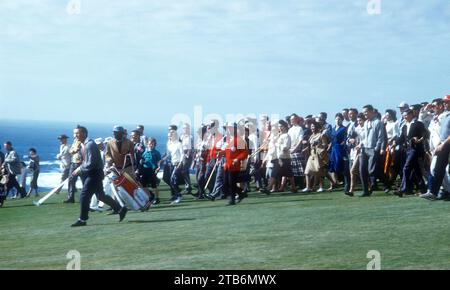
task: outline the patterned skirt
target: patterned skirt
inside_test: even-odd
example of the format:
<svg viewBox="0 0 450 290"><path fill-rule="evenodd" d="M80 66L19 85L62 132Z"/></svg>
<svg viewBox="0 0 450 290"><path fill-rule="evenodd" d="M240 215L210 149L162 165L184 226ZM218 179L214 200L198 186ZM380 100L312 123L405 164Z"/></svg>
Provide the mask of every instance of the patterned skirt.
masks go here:
<svg viewBox="0 0 450 290"><path fill-rule="evenodd" d="M291 156L291 165L294 178L295 177L301 177L305 175L304 172L304 168L302 162L302 157L300 153L292 153Z"/></svg>

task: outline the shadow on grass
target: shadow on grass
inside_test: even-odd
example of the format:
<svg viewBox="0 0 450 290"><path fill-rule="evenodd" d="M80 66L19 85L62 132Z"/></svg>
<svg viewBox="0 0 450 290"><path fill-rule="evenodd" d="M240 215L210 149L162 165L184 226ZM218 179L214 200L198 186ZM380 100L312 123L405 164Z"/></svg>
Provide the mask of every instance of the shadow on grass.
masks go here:
<svg viewBox="0 0 450 290"><path fill-rule="evenodd" d="M29 207L37 207L37 206L33 204L29 204L15 205L8 205L5 201L5 203L3 207L3 208L7 209L8 208L14 208Z"/></svg>
<svg viewBox="0 0 450 290"><path fill-rule="evenodd" d="M132 224L139 224L156 223L171 222L190 221L196 220L196 218L180 218L178 219L170 219L150 220L133 220L121 222L111 223L104 223L98 224L100 223L92 224L88 224L88 227L92 227L103 226L101 227L108 226L118 226L131 223Z"/></svg>
<svg viewBox="0 0 450 290"><path fill-rule="evenodd" d="M299 199L283 200L279 200L265 201L253 203L254 202L246 202L247 199L244 199L241 203L240 201L239 206L244 205L254 205L267 204L286 203L298 202L299 203L314 201L330 201L334 200L330 198L330 199L323 198L319 199L314 199L310 198L312 199ZM250 201L251 201L251 199L247 200Z"/></svg>
<svg viewBox="0 0 450 290"><path fill-rule="evenodd" d="M138 224L153 223L170 222L187 221L192 221L197 219L195 218L181 218L177 219L169 219L151 220L136 220L128 221L128 223L134 223Z"/></svg>
<svg viewBox="0 0 450 290"><path fill-rule="evenodd" d="M300 203L312 201L332 201L333 199L324 198L318 199L290 199L288 200L284 199L267 201L247 202L245 201L251 201L257 199L247 198L240 203L236 205L238 206L245 205L261 205L268 204L285 203L289 203L296 202ZM222 200L217 200L213 202L211 202L211 206L191 206L187 207L179 208L179 210L197 210L211 208L216 208L219 206L223 206L223 207L227 206L228 201L229 200L226 199ZM155 211L168 211L167 207L163 209L156 208L154 209L159 209ZM257 200L263 200L262 198L258 198ZM233 208L235 206L233 206L229 208ZM301 196L296 196L299 197L303 197Z"/></svg>

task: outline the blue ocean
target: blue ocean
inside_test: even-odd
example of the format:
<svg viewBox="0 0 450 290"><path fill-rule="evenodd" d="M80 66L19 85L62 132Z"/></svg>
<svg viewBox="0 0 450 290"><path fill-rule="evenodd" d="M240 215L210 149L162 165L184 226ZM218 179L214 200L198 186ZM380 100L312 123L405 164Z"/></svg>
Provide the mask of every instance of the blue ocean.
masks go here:
<svg viewBox="0 0 450 290"><path fill-rule="evenodd" d="M30 148L35 148L40 158L41 172L38 181L39 191L44 192L57 186L60 180L59 161L55 159L59 151L60 142L56 139L60 135L65 134L71 138L67 141L70 145L73 140L73 129L78 123L60 122L28 121L20 121L0 120L0 137L1 151L5 154L4 143L11 140L14 148L24 162L28 165L29 161L28 154ZM165 153L167 137L167 128L147 126L144 123L145 129L144 134L148 137L153 137L157 139L157 149L163 154ZM105 139L107 137L112 136L112 129L115 124L93 124L80 122L89 130L89 138L95 139L100 137ZM119 124L125 127L130 132L135 129L137 125ZM29 178L28 176L27 189L29 184Z"/></svg>

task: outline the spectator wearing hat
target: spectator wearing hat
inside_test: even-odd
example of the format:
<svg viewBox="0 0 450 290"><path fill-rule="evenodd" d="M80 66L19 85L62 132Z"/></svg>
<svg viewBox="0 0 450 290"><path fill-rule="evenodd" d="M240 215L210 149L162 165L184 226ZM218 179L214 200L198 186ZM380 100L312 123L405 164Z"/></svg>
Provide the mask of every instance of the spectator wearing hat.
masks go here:
<svg viewBox="0 0 450 290"><path fill-rule="evenodd" d="M128 173L130 176L135 177L135 174L133 166L134 162L134 147L133 142L126 138L125 129L121 126L113 126L113 132L114 138L108 142L106 148L105 159L106 167L110 167L113 166L120 171Z"/></svg>
<svg viewBox="0 0 450 290"><path fill-rule="evenodd" d="M401 102L398 107L398 110L399 108L401 118L397 121L398 123L399 134L398 137L400 137L402 130L403 126L404 126L406 121L404 120L403 116L403 112L407 110L409 110L410 107L408 103L404 102Z"/></svg>
<svg viewBox="0 0 450 290"><path fill-rule="evenodd" d="M60 169L62 173L61 178L61 183L69 177L70 166L71 162L71 155L69 151L70 149L69 145L67 143L68 138L69 137L64 134L60 135L57 139L59 140L60 144L60 148L59 152L56 156L56 159L60 161Z"/></svg>

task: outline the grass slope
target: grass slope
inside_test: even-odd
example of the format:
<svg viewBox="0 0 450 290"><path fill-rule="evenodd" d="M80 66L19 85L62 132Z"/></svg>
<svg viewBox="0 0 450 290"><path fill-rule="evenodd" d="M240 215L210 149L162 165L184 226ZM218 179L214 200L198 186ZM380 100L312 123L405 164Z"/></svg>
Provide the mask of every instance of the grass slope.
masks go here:
<svg viewBox="0 0 450 290"><path fill-rule="evenodd" d="M376 193L370 198L348 198L340 192L307 195L284 193L267 196L256 192L236 207L226 207L226 201L194 201L189 195L180 205L169 206L167 187L163 187L162 204L146 213L130 212L125 221L118 224L118 216L109 216L105 213L91 213L87 228L69 228L79 215L79 204L66 205L61 203L65 195L54 196L41 207L32 206L32 199L7 201L0 211L0 269L65 269L68 262L66 255L71 249L81 252L81 269L316 269L365 269L369 260L366 256L371 249L381 252L381 269L450 269L450 202L429 202L416 197L397 198L383 193Z"/></svg>

